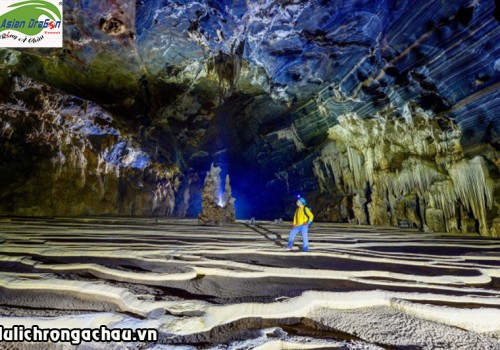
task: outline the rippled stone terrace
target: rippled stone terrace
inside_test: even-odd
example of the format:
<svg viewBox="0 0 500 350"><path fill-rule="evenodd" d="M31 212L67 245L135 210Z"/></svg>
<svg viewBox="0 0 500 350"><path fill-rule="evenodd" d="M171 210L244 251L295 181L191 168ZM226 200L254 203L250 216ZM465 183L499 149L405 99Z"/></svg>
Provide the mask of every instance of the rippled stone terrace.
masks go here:
<svg viewBox="0 0 500 350"><path fill-rule="evenodd" d="M157 328L159 332L158 343L89 344L79 345L81 349L137 348L144 349L320 349L328 348L373 349L399 348L500 349L500 241L469 235L432 234L406 229L315 223L311 230L311 252L300 253L300 237L293 252L286 252L285 245L290 227L266 222L250 225L245 222L222 226L199 226L195 220L143 218L1 218L0 226L0 322L4 327L37 325L44 328L63 327ZM70 344L28 344L0 343L0 349L41 348L74 349Z"/></svg>

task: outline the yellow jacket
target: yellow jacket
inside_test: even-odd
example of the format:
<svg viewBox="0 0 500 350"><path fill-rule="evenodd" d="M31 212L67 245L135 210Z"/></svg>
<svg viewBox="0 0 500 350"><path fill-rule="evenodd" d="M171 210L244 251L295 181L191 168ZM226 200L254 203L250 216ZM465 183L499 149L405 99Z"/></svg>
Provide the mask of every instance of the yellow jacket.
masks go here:
<svg viewBox="0 0 500 350"><path fill-rule="evenodd" d="M293 222L293 227L298 226L309 223L307 222L309 221L313 221L314 217L314 216L310 210L305 206L301 207L298 207L295 212ZM307 217L306 215L307 212Z"/></svg>

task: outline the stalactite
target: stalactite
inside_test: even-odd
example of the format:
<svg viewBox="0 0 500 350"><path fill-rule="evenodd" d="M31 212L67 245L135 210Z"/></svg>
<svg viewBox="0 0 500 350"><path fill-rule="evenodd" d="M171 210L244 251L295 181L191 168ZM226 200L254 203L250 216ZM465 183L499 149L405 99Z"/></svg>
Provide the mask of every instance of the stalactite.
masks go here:
<svg viewBox="0 0 500 350"><path fill-rule="evenodd" d="M352 188L364 188L366 181L366 176L365 171L364 160L357 150L347 145L347 152L349 163L349 168L353 174L354 182L348 185Z"/></svg>
<svg viewBox="0 0 500 350"><path fill-rule="evenodd" d="M320 192L323 193L325 192L328 180L324 175L322 170L321 167L321 162L317 159L313 161L313 171L315 175L318 180L318 184L320 188Z"/></svg>
<svg viewBox="0 0 500 350"><path fill-rule="evenodd" d="M486 209L492 207L493 185L488 176L488 171L485 165L482 157L478 156L470 160L464 160L451 166L449 170L450 175L453 182L455 192L457 196L466 207L471 209L474 217L478 219L480 223L480 230L483 235L489 235L486 213Z"/></svg>
<svg viewBox="0 0 500 350"><path fill-rule="evenodd" d="M406 195L417 191L421 195L427 192L433 182L442 178L444 178L430 165L428 165L421 160L413 158L411 158L402 162L402 169L392 180L392 187L393 193Z"/></svg>
<svg viewBox="0 0 500 350"><path fill-rule="evenodd" d="M429 191L429 196L431 196L437 208L443 210L444 217L446 220L456 216L456 205L457 197L453 185L450 180L446 180L433 183Z"/></svg>
<svg viewBox="0 0 500 350"><path fill-rule="evenodd" d="M338 148L336 143L328 143L322 150L319 158L317 159L318 163L323 164L323 168L319 166L315 168L319 177L322 178L325 184L328 181L332 182L332 178L333 179L335 186L342 186L343 182L342 180L343 178L342 162L343 158ZM325 169L326 173L324 175L322 169Z"/></svg>
<svg viewBox="0 0 500 350"><path fill-rule="evenodd" d="M364 172L366 180L371 186L374 182L374 171L375 157L373 148L370 147L363 153L364 157Z"/></svg>
<svg viewBox="0 0 500 350"><path fill-rule="evenodd" d="M240 55L232 53L228 54L221 51L216 55L212 56L207 62L207 71L210 75L214 73L220 88L221 98L224 98L234 87L238 82L241 74L242 63L242 59Z"/></svg>
<svg viewBox="0 0 500 350"><path fill-rule="evenodd" d="M494 187L482 158L466 159L460 143L461 131L458 125L447 119L430 115L418 108L406 105L402 119L392 114L390 109L371 119L362 119L351 113L338 117L338 124L329 130L329 142L322 150L314 165L314 170L321 192L340 191L341 195L354 195L353 208L357 222L362 222L363 192L369 187L375 191L372 195L371 202L366 204L373 224L391 223L397 225L400 221L409 222L413 225L427 225L430 230L455 231L471 232L471 223L467 215L460 215L460 208L465 207L480 224L480 234L489 235L488 226L493 219L487 217L487 208L492 208ZM424 200L417 204L415 200L417 197ZM382 213L381 208L389 213Z"/></svg>

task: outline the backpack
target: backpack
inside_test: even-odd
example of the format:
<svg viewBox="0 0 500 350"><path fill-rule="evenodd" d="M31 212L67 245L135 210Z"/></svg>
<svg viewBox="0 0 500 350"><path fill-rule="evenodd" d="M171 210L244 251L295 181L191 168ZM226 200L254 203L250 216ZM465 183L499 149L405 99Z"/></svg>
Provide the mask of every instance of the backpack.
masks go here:
<svg viewBox="0 0 500 350"><path fill-rule="evenodd" d="M308 221L311 221L308 214L307 215L306 207L305 205L304 208L304 215L307 217ZM309 227L311 227L313 223L311 222L309 225ZM309 207L307 207L311 212L312 212L311 208Z"/></svg>

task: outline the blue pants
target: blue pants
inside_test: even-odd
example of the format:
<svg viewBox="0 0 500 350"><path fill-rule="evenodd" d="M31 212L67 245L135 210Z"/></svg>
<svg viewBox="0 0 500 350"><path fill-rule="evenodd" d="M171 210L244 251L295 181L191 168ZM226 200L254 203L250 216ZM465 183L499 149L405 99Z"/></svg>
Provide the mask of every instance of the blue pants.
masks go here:
<svg viewBox="0 0 500 350"><path fill-rule="evenodd" d="M290 233L289 239L287 247L288 249L292 249L295 237L300 232L302 236L303 244L303 251L306 252L309 250L308 237L308 230L309 226L308 224L304 224L304 225L297 226L292 229Z"/></svg>

